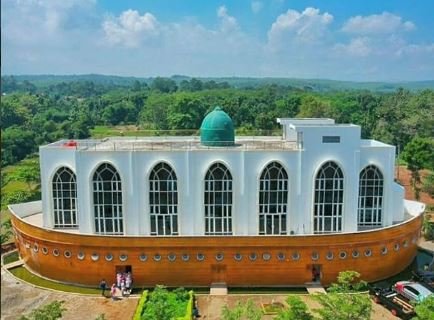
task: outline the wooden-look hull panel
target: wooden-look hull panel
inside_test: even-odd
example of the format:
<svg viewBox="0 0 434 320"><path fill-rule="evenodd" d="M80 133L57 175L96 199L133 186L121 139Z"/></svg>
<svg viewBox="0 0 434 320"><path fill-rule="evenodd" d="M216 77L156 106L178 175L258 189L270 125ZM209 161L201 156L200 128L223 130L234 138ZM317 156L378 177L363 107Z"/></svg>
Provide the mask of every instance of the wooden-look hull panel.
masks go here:
<svg viewBox="0 0 434 320"><path fill-rule="evenodd" d="M340 271L353 270L360 272L365 281L374 281L386 278L398 273L407 267L417 254L417 242L420 232L422 220L420 216L398 225L374 231L345 234L293 236L235 236L213 237L134 237L82 235L43 229L27 223L13 215L12 222L15 233L17 246L21 256L28 268L40 275L58 281L92 286L96 286L101 278L114 279L117 267L131 266L135 286L153 286L160 283L169 286L208 286L214 282L225 282L230 286L270 286L303 285L312 280L312 265L320 266L322 284L327 285L336 280L337 275ZM202 261L197 260L200 255L205 256Z"/></svg>

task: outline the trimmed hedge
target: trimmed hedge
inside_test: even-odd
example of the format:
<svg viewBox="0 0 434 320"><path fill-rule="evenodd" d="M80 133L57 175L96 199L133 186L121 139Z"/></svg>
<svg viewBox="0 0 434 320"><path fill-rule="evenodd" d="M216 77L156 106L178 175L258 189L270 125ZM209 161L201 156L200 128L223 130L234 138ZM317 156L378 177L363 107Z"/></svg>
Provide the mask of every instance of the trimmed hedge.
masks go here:
<svg viewBox="0 0 434 320"><path fill-rule="evenodd" d="M139 301L134 315L133 320L141 320L141 316L143 311L144 305L147 299L148 293L148 291L146 290L144 290L141 297Z"/></svg>
<svg viewBox="0 0 434 320"><path fill-rule="evenodd" d="M148 291L144 290L142 295L139 301L134 315L133 320L141 320L142 315L144 308L144 306L147 300L148 296ZM193 291L189 291L189 295L190 297L187 303L186 311L184 316L183 317L179 317L175 320L191 320L192 318L193 307L194 297L194 293Z"/></svg>
<svg viewBox="0 0 434 320"><path fill-rule="evenodd" d="M189 291L189 295L190 297L187 304L186 311L185 315L182 317L178 317L177 320L191 320L192 318L193 307L194 295L193 291Z"/></svg>

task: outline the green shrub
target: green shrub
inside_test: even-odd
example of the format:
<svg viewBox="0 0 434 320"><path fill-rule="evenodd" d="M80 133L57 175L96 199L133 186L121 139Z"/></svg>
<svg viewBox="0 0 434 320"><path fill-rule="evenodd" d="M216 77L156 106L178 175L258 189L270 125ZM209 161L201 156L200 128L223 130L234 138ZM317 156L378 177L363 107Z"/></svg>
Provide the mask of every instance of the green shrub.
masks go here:
<svg viewBox="0 0 434 320"><path fill-rule="evenodd" d="M21 316L20 320L54 320L59 319L62 317L62 313L66 310L62 305L63 305L64 301L54 301L52 302L39 308L35 309L30 313L28 317L24 316Z"/></svg>
<svg viewBox="0 0 434 320"><path fill-rule="evenodd" d="M185 289L181 288L177 289L172 292L168 291L165 286L157 285L155 289L149 295L148 300L144 303L142 312L141 313L141 319L165 320L174 319L191 319L191 313L187 316L190 318L185 318L188 305L192 297Z"/></svg>
<svg viewBox="0 0 434 320"><path fill-rule="evenodd" d="M140 299L137 306L135 313L133 317L133 320L140 320L143 311L144 305L147 299L148 293L148 291L146 290L144 290Z"/></svg>

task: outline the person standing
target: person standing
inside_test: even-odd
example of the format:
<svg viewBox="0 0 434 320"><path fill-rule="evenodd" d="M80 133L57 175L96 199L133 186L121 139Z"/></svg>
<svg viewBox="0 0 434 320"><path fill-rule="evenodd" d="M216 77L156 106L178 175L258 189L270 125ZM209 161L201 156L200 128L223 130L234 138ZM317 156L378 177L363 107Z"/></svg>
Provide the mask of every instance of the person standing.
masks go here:
<svg viewBox="0 0 434 320"><path fill-rule="evenodd" d="M113 284L111 287L111 296L113 301L117 300L116 299L116 290L117 292L116 284Z"/></svg>
<svg viewBox="0 0 434 320"><path fill-rule="evenodd" d="M99 285L99 286L102 291L102 296L105 296L105 291L107 287L107 285L105 279L102 279Z"/></svg>

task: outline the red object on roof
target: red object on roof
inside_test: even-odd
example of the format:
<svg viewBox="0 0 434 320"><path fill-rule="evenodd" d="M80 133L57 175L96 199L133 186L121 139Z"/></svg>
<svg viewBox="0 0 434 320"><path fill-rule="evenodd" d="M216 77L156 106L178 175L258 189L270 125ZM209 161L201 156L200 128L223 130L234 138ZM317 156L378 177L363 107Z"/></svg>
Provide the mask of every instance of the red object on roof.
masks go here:
<svg viewBox="0 0 434 320"><path fill-rule="evenodd" d="M73 140L69 140L69 141L64 143L64 146L67 147L77 147L77 142Z"/></svg>

